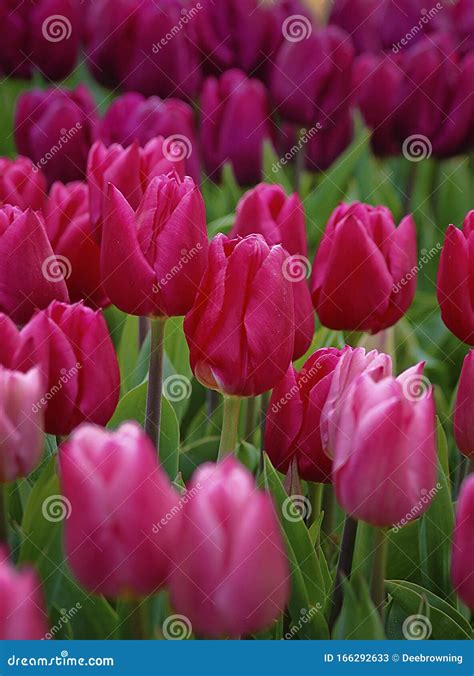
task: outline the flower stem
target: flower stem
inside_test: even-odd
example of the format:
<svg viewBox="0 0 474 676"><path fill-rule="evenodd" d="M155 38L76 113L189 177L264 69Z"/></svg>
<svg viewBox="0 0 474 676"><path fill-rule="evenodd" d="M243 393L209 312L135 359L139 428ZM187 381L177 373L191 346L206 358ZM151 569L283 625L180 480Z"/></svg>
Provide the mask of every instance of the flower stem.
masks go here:
<svg viewBox="0 0 474 676"><path fill-rule="evenodd" d="M7 484L0 484L0 543L8 543L8 518L6 498L7 498Z"/></svg>
<svg viewBox="0 0 474 676"><path fill-rule="evenodd" d="M375 553L373 563L373 567L371 585L371 594L373 602L382 618L384 613L385 595L385 574L387 557L388 543L387 535L385 529L377 527L375 537Z"/></svg>
<svg viewBox="0 0 474 676"><path fill-rule="evenodd" d="M332 601L332 605L329 623L330 628L332 629L342 608L343 598L343 588L342 586L344 577L350 577L352 566L355 542L357 533L357 521L347 515L345 521L343 534L338 563L335 584Z"/></svg>
<svg viewBox="0 0 474 676"><path fill-rule="evenodd" d="M161 413L162 381L163 373L164 337L166 318L161 317L151 318L151 338L147 400L147 404L145 426L145 430L157 449L159 457L159 444Z"/></svg>
<svg viewBox="0 0 474 676"><path fill-rule="evenodd" d="M252 397L247 399L246 421L245 428L245 441L252 443L253 438L255 431L256 425L257 405L257 401L256 397Z"/></svg>
<svg viewBox="0 0 474 676"><path fill-rule="evenodd" d="M218 459L221 460L228 455L234 453L237 446L238 428L241 400L239 397L228 396L224 395L224 409L223 422L219 450Z"/></svg>

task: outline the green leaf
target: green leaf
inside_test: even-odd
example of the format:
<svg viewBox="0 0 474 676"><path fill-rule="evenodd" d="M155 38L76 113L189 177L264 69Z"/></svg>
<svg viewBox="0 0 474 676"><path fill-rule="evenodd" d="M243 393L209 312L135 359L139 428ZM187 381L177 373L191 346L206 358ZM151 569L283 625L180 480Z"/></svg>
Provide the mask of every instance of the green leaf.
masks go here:
<svg viewBox="0 0 474 676"><path fill-rule="evenodd" d="M220 438L218 435L206 437L183 447L180 457L180 470L183 476L185 482L189 481L194 471L197 467L205 462L213 462L217 460Z"/></svg>
<svg viewBox="0 0 474 676"><path fill-rule="evenodd" d="M357 573L350 578L343 581L344 602L334 630L333 639L340 640L382 640L386 638L380 617L371 599L368 587L363 576Z"/></svg>
<svg viewBox="0 0 474 676"><path fill-rule="evenodd" d="M278 184L283 186L288 195L293 192L293 187L289 178L285 170L285 165L275 151L273 144L268 140L264 142L263 153L263 170L264 178L267 183Z"/></svg>
<svg viewBox="0 0 474 676"><path fill-rule="evenodd" d="M120 369L121 381L121 390L124 394L134 386L134 374L139 352L139 317L129 316L125 320L117 352Z"/></svg>

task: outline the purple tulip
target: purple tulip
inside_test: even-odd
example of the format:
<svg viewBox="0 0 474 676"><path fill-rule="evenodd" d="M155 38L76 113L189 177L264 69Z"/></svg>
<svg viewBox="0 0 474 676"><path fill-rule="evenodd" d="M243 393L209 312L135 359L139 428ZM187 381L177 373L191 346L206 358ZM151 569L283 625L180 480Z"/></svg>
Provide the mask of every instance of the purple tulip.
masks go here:
<svg viewBox="0 0 474 676"><path fill-rule="evenodd" d="M462 484L456 511L456 518L453 536L451 574L454 588L462 601L472 610L474 609L474 563L472 553L472 545L474 537L474 476L472 473Z"/></svg>

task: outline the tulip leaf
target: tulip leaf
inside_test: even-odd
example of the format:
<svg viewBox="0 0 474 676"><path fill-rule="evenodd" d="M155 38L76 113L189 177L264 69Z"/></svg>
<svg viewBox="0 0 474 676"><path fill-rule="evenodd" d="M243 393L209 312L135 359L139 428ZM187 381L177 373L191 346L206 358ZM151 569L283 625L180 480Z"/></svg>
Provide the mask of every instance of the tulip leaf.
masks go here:
<svg viewBox="0 0 474 676"><path fill-rule="evenodd" d="M134 374L139 352L139 317L128 316L125 321L122 332L117 352L120 369L121 383L121 391L123 394L130 390L134 385Z"/></svg>
<svg viewBox="0 0 474 676"><path fill-rule="evenodd" d="M438 162L438 169L437 184L434 190L434 197L437 221L437 225L444 231L449 224L462 225L465 216L472 207L473 181L473 175L468 156L461 156Z"/></svg>
<svg viewBox="0 0 474 676"><path fill-rule="evenodd" d="M382 640L386 638L380 616L371 599L368 587L363 575L355 573L350 580L346 579L343 582L344 599L342 609L335 626L332 638L338 640Z"/></svg>
<svg viewBox="0 0 474 676"><path fill-rule="evenodd" d="M419 539L421 568L423 577L423 585L435 592L449 599L454 605L456 602L451 585L449 568L452 532L454 525L454 511L450 491L449 484L442 466L445 462L444 458L447 452L446 439L442 425L438 422L437 430L439 455L438 480L430 507L422 516L419 522Z"/></svg>
<svg viewBox="0 0 474 676"><path fill-rule="evenodd" d="M63 521L68 518L70 506L65 498L60 495L58 478L55 472L56 458L51 458L46 464L40 477L32 489L25 511L21 527L23 541L21 546L19 560L20 564L32 563L41 578L47 604L52 618L49 629L54 632L54 611L64 614L65 609L74 639L105 639L110 637L115 630L117 619L115 611L103 597L87 594L75 580L67 564L62 547L63 535Z"/></svg>
<svg viewBox="0 0 474 676"><path fill-rule="evenodd" d="M387 580L386 585L387 591L393 599L406 613L406 622L404 634L410 634L409 619L413 616L419 616L422 628L426 633L425 638L430 638L434 640L470 640L472 636L472 630L467 620L448 603L430 591L412 583L396 580Z"/></svg>
<svg viewBox="0 0 474 676"><path fill-rule="evenodd" d="M267 455L265 455L264 472L263 480L265 488L271 493L274 498L282 529L294 553L298 567L304 581L311 606L321 609L325 609L327 597L325 581L317 555L308 530L303 520L295 508L291 498L287 494L279 477L272 465ZM302 496L296 496L296 501L304 506L306 499Z"/></svg>
<svg viewBox="0 0 474 676"><path fill-rule="evenodd" d="M273 145L270 141L266 140L263 147L263 173L265 182L282 185L289 196L293 191L293 187L284 167L285 167L286 161L282 164L282 159L276 153Z"/></svg>
<svg viewBox="0 0 474 676"><path fill-rule="evenodd" d="M218 453L220 437L215 435L203 438L183 447L180 456L180 469L185 483L189 481L194 471L197 467L205 462L212 462L216 461Z"/></svg>
<svg viewBox="0 0 474 676"><path fill-rule="evenodd" d="M217 218L208 224L208 234L210 238L212 238L219 233L228 234L232 228L235 222L235 213L230 213L225 216Z"/></svg>

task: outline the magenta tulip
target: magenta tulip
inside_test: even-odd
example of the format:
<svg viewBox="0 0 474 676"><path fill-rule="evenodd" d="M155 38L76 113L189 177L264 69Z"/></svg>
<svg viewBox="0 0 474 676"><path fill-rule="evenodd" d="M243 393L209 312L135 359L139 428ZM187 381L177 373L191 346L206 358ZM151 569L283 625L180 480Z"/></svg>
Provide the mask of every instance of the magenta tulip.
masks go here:
<svg viewBox="0 0 474 676"><path fill-rule="evenodd" d="M397 378L388 377L376 382L367 372L358 377L344 398L334 450L333 479L337 498L342 508L354 518L362 520L379 527L389 527L401 522L412 514L421 515L429 506L436 482L437 468L435 411L432 387L426 387L422 363L405 372Z"/></svg>
<svg viewBox="0 0 474 676"><path fill-rule="evenodd" d="M107 148L101 142L97 142L91 149L88 160L87 175L90 198L90 212L92 221L98 241L100 241L106 204L108 196L108 184L112 183L125 197L133 209L137 209L148 185L153 178L174 170L184 178L184 160L179 154L175 155L172 145L168 148L163 138L159 137L152 140L141 149L137 142L125 149L121 145L115 144Z"/></svg>
<svg viewBox="0 0 474 676"><path fill-rule="evenodd" d="M37 465L41 458L43 447L43 412L37 409L37 405L40 399L45 393L44 383L38 369L32 369L26 374L8 370L0 365L0 483L10 482L28 475Z"/></svg>
<svg viewBox="0 0 474 676"><path fill-rule="evenodd" d="M48 271L51 265L55 265L56 261L41 218L29 209L23 212L17 208L9 205L0 208L0 258L2 262L0 269L0 312L7 314L19 325L28 321L36 309L45 309L53 299L67 302L69 298L67 288L64 279L51 276Z"/></svg>
<svg viewBox="0 0 474 676"><path fill-rule="evenodd" d="M299 197L296 193L288 197L281 186L262 183L246 193L237 205L236 219L230 237L245 236L255 233L262 235L270 246L281 244L290 255L286 266L289 278L293 282L295 322L296 326L295 344L293 359L297 359L306 353L311 344L314 332L314 315L311 298L305 277L309 276L310 264L307 258L307 248L305 218L303 206Z"/></svg>
<svg viewBox="0 0 474 676"><path fill-rule="evenodd" d="M417 280L417 259L416 226L411 216L405 217L397 229L391 212L385 207L374 207L359 203L350 205L342 204L333 213L327 225L314 261L312 280L312 293L314 306L321 322L326 327L337 330L378 332L393 325L406 313L412 302L415 293Z"/></svg>
<svg viewBox="0 0 474 676"><path fill-rule="evenodd" d="M461 453L468 458L474 458L474 351L472 348L464 359L454 409L454 434L457 446Z"/></svg>
<svg viewBox="0 0 474 676"><path fill-rule="evenodd" d="M251 235L244 238L230 239L219 233L210 244L208 265L200 285L193 308L186 316L184 327L190 351L191 366L197 379L205 386L229 395L256 396L274 387L283 377L289 367L294 348L295 332L292 283L284 275L287 253L280 245L270 247L260 235Z"/></svg>
<svg viewBox="0 0 474 676"><path fill-rule="evenodd" d="M12 360L12 368L24 371L37 364L45 379L47 390L36 408L45 410L45 429L49 434L67 435L80 423L86 421L104 425L109 421L118 403L120 384L119 368L113 345L104 319L99 312L95 312L81 303L68 305L54 301L47 309L37 313L17 336L15 350Z"/></svg>
<svg viewBox="0 0 474 676"><path fill-rule="evenodd" d="M6 548L0 547L0 640L4 641L11 640L39 640L44 639L48 631L47 616L40 587L40 583L36 572L30 568L18 570L9 562Z"/></svg>
<svg viewBox="0 0 474 676"><path fill-rule="evenodd" d="M455 525L453 535L451 574L454 587L462 602L474 611L474 563L472 553L472 545L474 538L474 475L471 474L462 484L457 504Z"/></svg>
<svg viewBox="0 0 474 676"><path fill-rule="evenodd" d="M29 208L36 210L42 209L46 195L46 181L44 176L40 170L32 164L30 159L23 157L18 157L14 159L0 157L0 206L7 204L18 207L22 210Z"/></svg>
<svg viewBox="0 0 474 676"><path fill-rule="evenodd" d="M102 274L106 291L114 304L128 314L146 316L182 316L191 309L207 260L208 243L204 202L199 190L189 176L182 181L175 172L152 179L136 212L118 189L110 185L102 242Z"/></svg>
<svg viewBox="0 0 474 676"><path fill-rule="evenodd" d="M465 218L462 231L451 224L447 230L444 245L441 253L437 283L437 295L441 310L442 319L451 332L464 342L470 345L474 345L474 301L472 291L474 287L474 271L472 267L472 261L474 257L474 211L470 211Z"/></svg>
<svg viewBox="0 0 474 676"><path fill-rule="evenodd" d="M205 464L196 471L188 489L190 497L183 507L179 539L176 544L175 560L170 581L171 599L174 610L188 618L195 632L209 638L229 637L234 638L264 629L282 613L289 596L289 569L278 521L269 495L257 490L252 475L232 457L218 464Z"/></svg>
<svg viewBox="0 0 474 676"><path fill-rule="evenodd" d="M60 449L60 481L62 492L70 504L70 516L65 523L65 549L68 562L73 572L83 586L90 591L113 597L145 596L157 591L168 577L179 521L179 497L156 460L156 452L150 440L136 423L125 423L114 433L91 425L82 425Z"/></svg>

